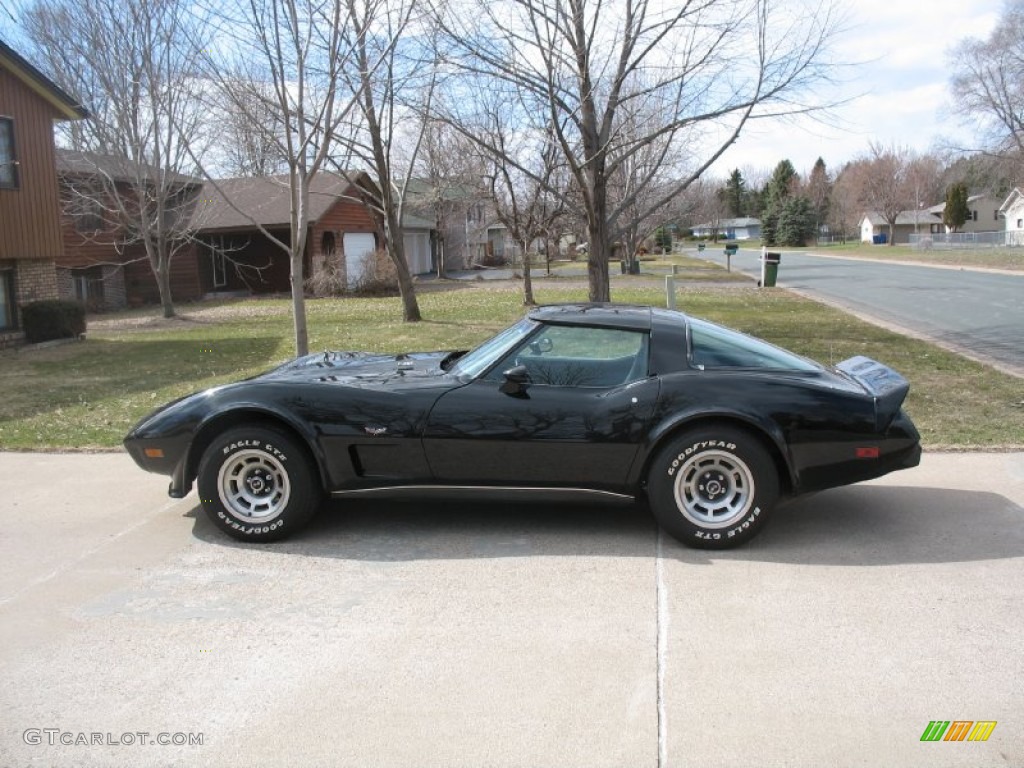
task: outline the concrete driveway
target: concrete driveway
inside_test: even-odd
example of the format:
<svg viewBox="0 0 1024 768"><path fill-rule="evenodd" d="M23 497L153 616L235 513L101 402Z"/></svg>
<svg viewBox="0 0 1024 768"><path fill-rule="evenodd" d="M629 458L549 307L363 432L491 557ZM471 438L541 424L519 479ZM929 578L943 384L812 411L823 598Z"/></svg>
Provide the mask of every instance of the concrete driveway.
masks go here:
<svg viewBox="0 0 1024 768"><path fill-rule="evenodd" d="M295 540L264 547L241 545L220 536L195 509L195 496L173 503L164 496L166 478L143 474L123 455L0 454L0 693L0 765L493 766L1022 766L1024 756L1024 454L927 454L921 467L864 485L823 493L780 509L762 537L745 549L715 555L688 550L659 537L647 512L638 509L457 504L351 504L327 509ZM920 742L933 720L997 722L986 742Z"/></svg>

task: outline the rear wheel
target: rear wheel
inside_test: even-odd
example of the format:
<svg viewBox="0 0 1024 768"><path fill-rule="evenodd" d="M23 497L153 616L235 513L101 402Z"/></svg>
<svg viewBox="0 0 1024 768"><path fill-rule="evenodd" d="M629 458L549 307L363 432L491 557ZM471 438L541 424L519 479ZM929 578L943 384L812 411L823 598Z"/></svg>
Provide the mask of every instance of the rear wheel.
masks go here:
<svg viewBox="0 0 1024 768"><path fill-rule="evenodd" d="M648 473L648 496L651 509L660 525L670 534L688 546L709 549L725 549L749 541L764 525L779 496L779 480L774 462L759 440L749 433L732 427L710 425L689 431L675 438L655 456Z"/></svg>
<svg viewBox="0 0 1024 768"><path fill-rule="evenodd" d="M273 428L261 427L241 427L227 431L216 437L203 454L198 473L198 488L202 505L210 520L225 533L239 540L264 542L280 540L303 527L316 511L320 500L319 485L304 447L291 437Z"/></svg>

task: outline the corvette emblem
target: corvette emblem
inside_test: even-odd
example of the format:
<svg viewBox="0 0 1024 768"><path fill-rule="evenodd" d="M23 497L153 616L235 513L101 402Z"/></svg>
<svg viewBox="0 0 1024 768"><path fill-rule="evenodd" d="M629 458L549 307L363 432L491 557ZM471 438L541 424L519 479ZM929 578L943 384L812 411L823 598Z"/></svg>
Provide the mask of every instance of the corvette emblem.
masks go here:
<svg viewBox="0 0 1024 768"><path fill-rule="evenodd" d="M368 435L373 436L379 436L384 435L387 431L387 427L374 427L364 426L364 430Z"/></svg>

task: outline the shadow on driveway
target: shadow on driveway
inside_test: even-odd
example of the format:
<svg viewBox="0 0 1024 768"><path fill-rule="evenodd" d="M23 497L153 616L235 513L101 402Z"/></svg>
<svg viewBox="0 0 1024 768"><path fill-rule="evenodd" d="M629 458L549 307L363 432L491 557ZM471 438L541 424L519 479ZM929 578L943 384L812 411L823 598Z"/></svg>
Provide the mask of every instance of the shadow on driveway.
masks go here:
<svg viewBox="0 0 1024 768"><path fill-rule="evenodd" d="M519 505L506 503L352 501L327 503L307 529L283 542L261 545L236 542L215 529L198 506L186 514L195 518L193 536L218 547L257 549L294 556L389 562L394 561L545 556L574 556L651 557L655 551L655 524L645 506ZM712 565L719 560L845 566L883 566L919 563L952 563L1024 557L1024 508L995 493L941 490L915 487L855 486L811 495L779 508L760 536L739 549L713 552L689 549L666 537L662 556L695 565Z"/></svg>

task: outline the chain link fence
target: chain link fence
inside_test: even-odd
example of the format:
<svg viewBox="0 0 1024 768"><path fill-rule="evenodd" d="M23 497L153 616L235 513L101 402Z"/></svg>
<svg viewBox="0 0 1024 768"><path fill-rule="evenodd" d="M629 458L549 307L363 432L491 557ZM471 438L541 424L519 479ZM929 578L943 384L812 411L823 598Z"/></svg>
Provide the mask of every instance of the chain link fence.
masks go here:
<svg viewBox="0 0 1024 768"><path fill-rule="evenodd" d="M948 249L1001 248L1005 247L1024 246L1024 229L1014 231L1004 231L969 233L926 233L909 235L909 242L912 247L919 250Z"/></svg>

